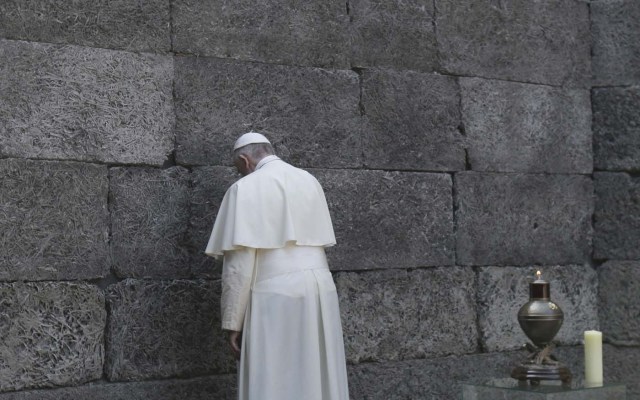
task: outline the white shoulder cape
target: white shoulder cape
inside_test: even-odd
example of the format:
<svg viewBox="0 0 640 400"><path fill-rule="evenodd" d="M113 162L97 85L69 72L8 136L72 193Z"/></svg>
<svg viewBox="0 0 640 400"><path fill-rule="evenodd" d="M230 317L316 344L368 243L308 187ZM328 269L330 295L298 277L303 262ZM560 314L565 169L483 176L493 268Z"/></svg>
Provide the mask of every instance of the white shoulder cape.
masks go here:
<svg viewBox="0 0 640 400"><path fill-rule="evenodd" d="M328 208L323 190L316 178L304 170L292 166L278 159L264 165L259 169L237 181L227 191L220 206L205 253L210 256L220 256L225 251L236 249L240 246L255 248L282 248L288 242L306 246L333 246L336 242Z"/></svg>

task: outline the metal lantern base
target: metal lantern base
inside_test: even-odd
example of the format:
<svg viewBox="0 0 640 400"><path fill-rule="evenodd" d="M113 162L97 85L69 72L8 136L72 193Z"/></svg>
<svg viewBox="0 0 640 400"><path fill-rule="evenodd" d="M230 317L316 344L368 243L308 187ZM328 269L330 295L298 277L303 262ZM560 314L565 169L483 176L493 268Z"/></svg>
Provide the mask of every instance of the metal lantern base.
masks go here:
<svg viewBox="0 0 640 400"><path fill-rule="evenodd" d="M570 385L572 379L572 375L569 369L563 364L559 362L551 353L555 347L553 344L548 344L543 349L527 343L526 347L531 353L527 361L521 363L512 370L511 377L518 380L521 384L526 384L527 379L531 385L537 385L543 380L551 380L560 381L565 385Z"/></svg>
<svg viewBox="0 0 640 400"><path fill-rule="evenodd" d="M512 369L511 377L518 380L521 384L526 384L526 381L529 381L530 385L538 385L543 380L550 380L561 381L563 385L571 385L572 375L569 369L565 366L561 364L555 365L542 365L523 363Z"/></svg>

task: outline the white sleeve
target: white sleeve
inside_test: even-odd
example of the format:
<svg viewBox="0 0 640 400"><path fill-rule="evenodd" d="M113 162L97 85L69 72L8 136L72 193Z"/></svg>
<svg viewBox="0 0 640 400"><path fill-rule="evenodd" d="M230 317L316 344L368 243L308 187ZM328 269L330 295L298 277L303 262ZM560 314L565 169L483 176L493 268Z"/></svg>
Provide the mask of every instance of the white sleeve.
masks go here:
<svg viewBox="0 0 640 400"><path fill-rule="evenodd" d="M255 262L256 251L254 248L240 247L239 249L224 252L222 279L221 312L222 318L222 330L242 331L245 313L249 301L250 295L251 284Z"/></svg>

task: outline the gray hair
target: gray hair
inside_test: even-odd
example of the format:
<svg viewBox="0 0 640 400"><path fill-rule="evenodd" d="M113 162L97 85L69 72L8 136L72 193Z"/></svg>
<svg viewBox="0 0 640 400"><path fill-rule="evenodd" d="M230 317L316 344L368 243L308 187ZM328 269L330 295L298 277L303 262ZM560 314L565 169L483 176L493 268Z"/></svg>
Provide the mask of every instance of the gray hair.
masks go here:
<svg viewBox="0 0 640 400"><path fill-rule="evenodd" d="M233 153L233 160L237 159L240 155L244 155L252 160L257 161L267 156L275 154L273 147L270 143L252 143L237 149Z"/></svg>

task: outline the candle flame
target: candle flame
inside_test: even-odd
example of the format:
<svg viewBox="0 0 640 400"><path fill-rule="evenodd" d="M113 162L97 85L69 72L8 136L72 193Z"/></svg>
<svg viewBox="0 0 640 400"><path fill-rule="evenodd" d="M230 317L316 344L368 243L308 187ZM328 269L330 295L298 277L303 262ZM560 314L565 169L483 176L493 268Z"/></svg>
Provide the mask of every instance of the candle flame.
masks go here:
<svg viewBox="0 0 640 400"><path fill-rule="evenodd" d="M541 272L539 269L536 273L536 277L539 281L541 278Z"/></svg>

